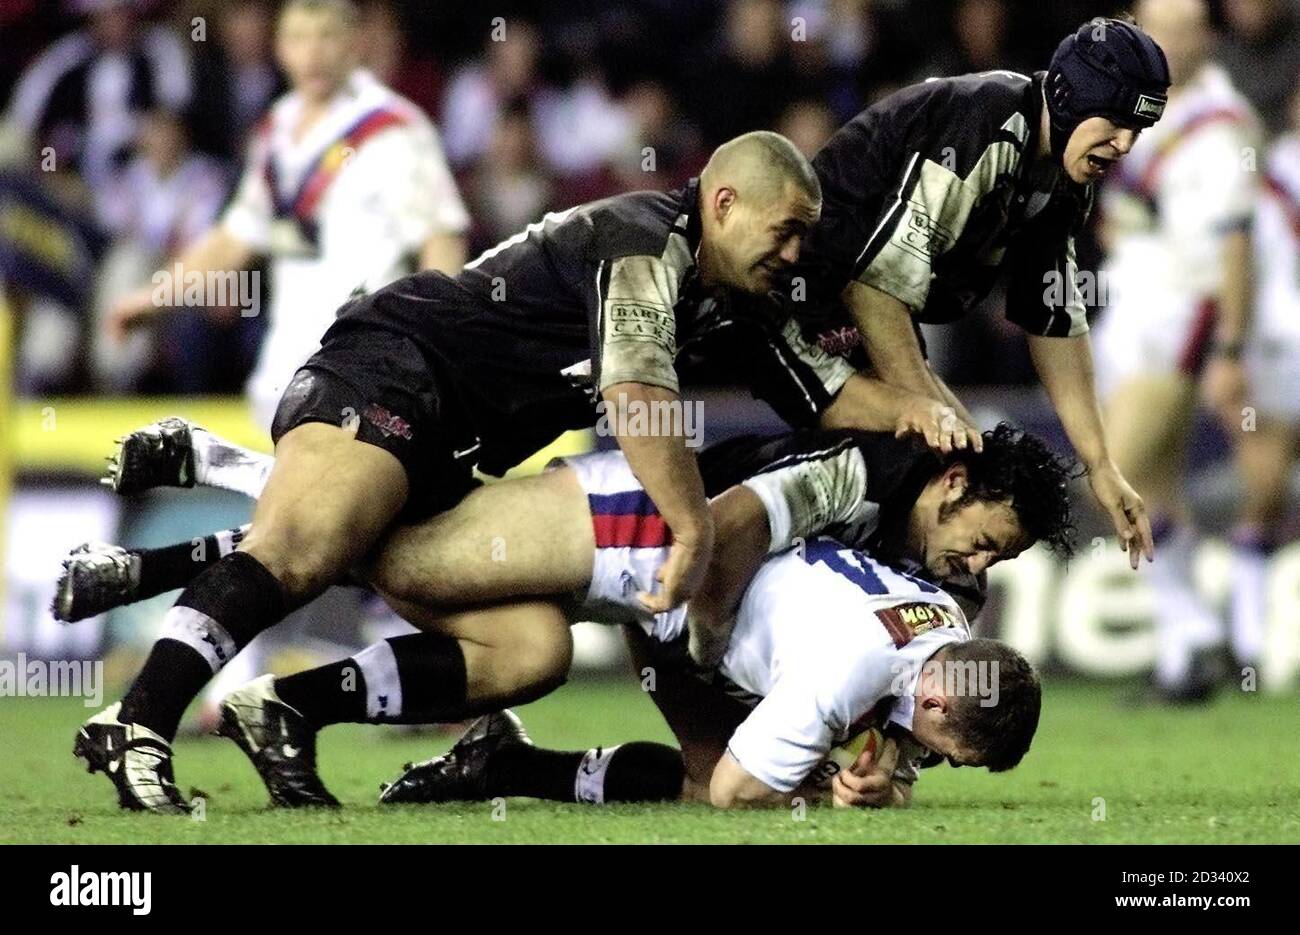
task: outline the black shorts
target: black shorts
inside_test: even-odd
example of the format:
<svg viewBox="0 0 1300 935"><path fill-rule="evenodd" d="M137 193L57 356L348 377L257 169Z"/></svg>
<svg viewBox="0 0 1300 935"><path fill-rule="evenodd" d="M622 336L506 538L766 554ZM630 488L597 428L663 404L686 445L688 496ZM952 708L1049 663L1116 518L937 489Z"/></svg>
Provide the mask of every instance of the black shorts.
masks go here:
<svg viewBox="0 0 1300 935"><path fill-rule="evenodd" d="M355 425L357 439L391 453L402 465L408 477L409 493L403 519L410 520L451 508L480 483L473 476L475 436L460 408L454 390L412 340L396 332L364 325L337 324L327 332L321 349L300 368L287 386L276 411L270 434L275 442L297 426L314 421L344 427Z"/></svg>

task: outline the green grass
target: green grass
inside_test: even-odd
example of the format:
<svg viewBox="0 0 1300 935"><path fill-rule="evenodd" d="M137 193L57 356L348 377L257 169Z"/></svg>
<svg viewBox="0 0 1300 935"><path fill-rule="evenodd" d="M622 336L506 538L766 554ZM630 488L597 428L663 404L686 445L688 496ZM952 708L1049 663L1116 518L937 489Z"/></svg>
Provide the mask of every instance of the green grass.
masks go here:
<svg viewBox="0 0 1300 935"><path fill-rule="evenodd" d="M1049 681L1038 739L1022 767L1006 775L943 766L924 772L910 810L885 812L809 808L801 822L788 810L724 814L701 806L595 807L511 799L499 821L489 803L458 806L379 808L374 804L379 781L391 778L406 759L426 757L448 746L450 738L405 735L391 729L339 726L322 734L320 754L324 779L348 807L336 814L272 811L257 777L233 744L212 737L177 742L177 773L182 789L202 789L209 801L205 821L119 813L105 777L87 775L69 753L76 727L90 713L78 700L0 698L0 842L303 842L1109 842L1300 842L1300 698L1232 695L1207 708L1192 710L1127 709L1117 705L1118 688ZM520 712L537 743L573 749L633 739L670 739L653 706L630 679L625 683L577 682ZM1104 799L1105 820L1094 821L1099 799Z"/></svg>

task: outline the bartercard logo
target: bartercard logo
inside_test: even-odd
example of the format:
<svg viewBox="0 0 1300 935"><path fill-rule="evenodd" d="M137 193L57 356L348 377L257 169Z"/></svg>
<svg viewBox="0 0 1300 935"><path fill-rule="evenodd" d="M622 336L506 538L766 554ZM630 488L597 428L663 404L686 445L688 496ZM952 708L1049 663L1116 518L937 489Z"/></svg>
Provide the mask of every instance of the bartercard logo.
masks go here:
<svg viewBox="0 0 1300 935"><path fill-rule="evenodd" d="M51 886L50 905L66 907L131 907L134 916L148 915L151 910L152 873L147 871L137 872L82 871L75 863L68 872L56 872L50 877Z"/></svg>

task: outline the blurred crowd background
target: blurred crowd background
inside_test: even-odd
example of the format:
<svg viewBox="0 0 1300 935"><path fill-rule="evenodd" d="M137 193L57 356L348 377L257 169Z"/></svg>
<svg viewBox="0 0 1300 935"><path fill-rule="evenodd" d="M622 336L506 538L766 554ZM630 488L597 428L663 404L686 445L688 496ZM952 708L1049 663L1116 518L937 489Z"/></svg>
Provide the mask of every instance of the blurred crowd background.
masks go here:
<svg viewBox="0 0 1300 935"><path fill-rule="evenodd" d="M370 0L362 3L360 61L385 82L429 112L473 218L469 247L471 257L553 209L625 190L674 187L698 171L712 146L750 128L776 128L812 155L838 126L889 91L925 77L997 68L1041 70L1061 37L1090 16L1115 12L1119 4L1064 0L553 0L542 3L466 0ZM269 0L0 0L0 100L6 101L0 132L0 196L44 205L61 228L42 250L0 231L0 267L19 321L15 366L18 391L28 395L83 393L237 394L254 360L267 322L214 308L201 315L176 315L151 332L148 358L141 367L117 368L96 324L105 305L214 222L232 192L251 130L284 87L271 47L277 5ZM1213 5L1217 55L1275 135L1285 129L1300 62L1300 17L1292 0L1224 0ZM1022 342L996 310L996 295L987 311L937 335L930 351L951 383L964 386L1033 383ZM126 58L125 79L106 82L96 64L107 58ZM1095 269L1095 249L1084 243L1080 266ZM510 41L493 41L494 23L506 22ZM654 152L653 172L645 169L646 146Z"/></svg>

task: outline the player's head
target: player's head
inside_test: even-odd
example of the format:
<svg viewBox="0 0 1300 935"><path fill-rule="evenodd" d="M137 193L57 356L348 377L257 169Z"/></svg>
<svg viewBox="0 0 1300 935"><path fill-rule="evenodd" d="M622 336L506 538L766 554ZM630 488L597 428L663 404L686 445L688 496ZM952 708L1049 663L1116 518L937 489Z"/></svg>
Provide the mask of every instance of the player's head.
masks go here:
<svg viewBox="0 0 1300 935"><path fill-rule="evenodd" d="M910 543L931 573L939 577L980 573L996 562L1013 558L1039 540L1059 554L1070 555L1073 531L1067 485L1075 470L1072 462L1051 452L1039 438L1002 422L992 430L983 433L983 452L961 451L952 453L918 498L910 523Z"/></svg>
<svg viewBox="0 0 1300 935"><path fill-rule="evenodd" d="M276 56L293 89L310 101L323 102L336 94L355 64L358 12L350 0L287 0L279 15L276 31Z"/></svg>
<svg viewBox="0 0 1300 935"><path fill-rule="evenodd" d="M774 273L796 261L804 235L820 215L821 185L808 159L785 137L770 131L754 131L724 143L712 155L700 176L700 203L702 234L699 261L701 274L707 284L729 286L749 293L764 293L772 288Z"/></svg>
<svg viewBox="0 0 1300 935"><path fill-rule="evenodd" d="M1163 113L1170 83L1169 69L1163 52L1154 40L1134 24L1118 19L1094 19L1061 42L1051 60L1044 87L1052 155L1060 160L1070 179L1083 185L1100 179L1109 167L1131 149L1142 130L1153 125Z"/></svg>
<svg viewBox="0 0 1300 935"><path fill-rule="evenodd" d="M912 733L917 741L955 766L983 766L996 773L1016 767L1028 750L1038 726L1041 704L1041 684L1032 666L1021 654L1007 644L991 639L975 639L946 646L929 658L922 667L914 693Z"/></svg>
<svg viewBox="0 0 1300 935"><path fill-rule="evenodd" d="M1134 11L1139 24L1157 44L1166 56L1172 86L1182 85L1192 78L1207 57L1212 33L1210 28L1208 8L1205 0L1140 0Z"/></svg>

